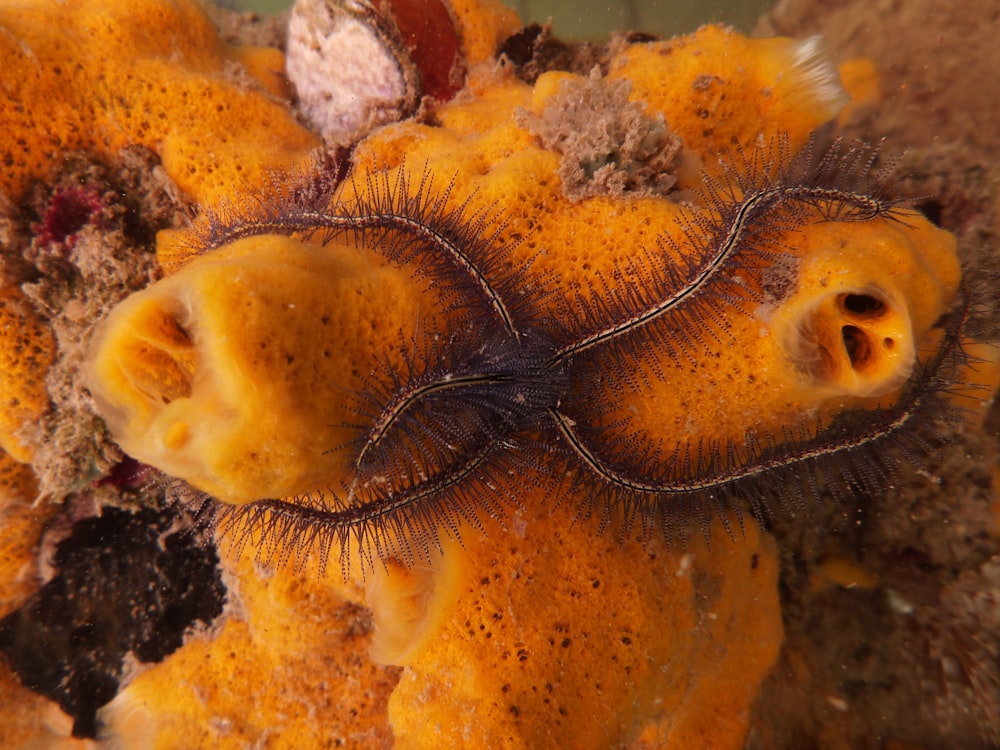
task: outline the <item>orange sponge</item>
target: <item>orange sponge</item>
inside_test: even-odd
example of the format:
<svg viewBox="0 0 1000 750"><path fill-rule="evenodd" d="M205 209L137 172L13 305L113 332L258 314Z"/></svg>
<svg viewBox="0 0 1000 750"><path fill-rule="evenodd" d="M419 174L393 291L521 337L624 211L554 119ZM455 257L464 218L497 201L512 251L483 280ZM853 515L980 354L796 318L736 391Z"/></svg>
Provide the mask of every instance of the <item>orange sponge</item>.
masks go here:
<svg viewBox="0 0 1000 750"><path fill-rule="evenodd" d="M686 148L702 157L702 168L712 173L717 170L719 157L731 152L736 144L751 155L762 141L765 145L780 134L787 136L792 152L799 150L814 129L835 117L849 101L835 65L828 57L820 37L799 40L787 38L751 39L719 25L708 25L690 35L647 45L631 45L613 60L609 77L613 80L624 79L633 83L632 98L646 102L651 109L665 113L667 123L682 139ZM697 179L697 172L686 176Z"/></svg>
<svg viewBox="0 0 1000 750"><path fill-rule="evenodd" d="M344 449L354 434L347 426L357 418L349 396L365 388L367 374L389 359L402 363L402 332L413 323L421 304L420 287L404 269L387 264L361 249L332 243L322 247L279 236L267 235L248 238L196 259L177 273L126 299L109 315L96 333L90 369L90 388L118 442L128 453L229 502L247 502L265 496L279 497L319 489L347 471L350 461ZM355 356L363 352L368 361L361 365Z"/></svg>
<svg viewBox="0 0 1000 750"><path fill-rule="evenodd" d="M833 171L852 172L843 191L821 172L796 188L788 156L844 103L835 70L811 42L751 41L712 26L680 41L625 46L611 63L611 81L596 76L577 88L608 104L593 117L624 124L614 105L631 85L633 135L663 136L663 120L681 139L679 187L703 189L688 205L633 180L620 193L568 198L559 174L562 161L581 157L538 123L558 114L570 75L544 74L532 88L497 71L472 77L464 96L436 109L434 125L403 122L372 133L352 154L354 173L329 205L253 203L213 236L211 251L116 308L91 352L91 384L116 438L127 450L235 504L274 494L317 491L254 507L242 518L265 524L239 539L265 559L324 545L363 548L375 657L405 668L387 707L396 747L743 747L750 705L782 642L774 544L749 519L736 543L738 520L724 512L726 482L778 473L795 460L816 459L806 448L784 463L764 452L789 435L810 449L809 431L850 407L891 402L956 291L960 272L952 236L860 189L870 151L832 151ZM207 722L221 713L242 742L280 725L283 743L318 744L274 707L291 671L316 679L339 671L345 648L317 633L315 622L282 620L311 606L315 581L296 588L294 570L273 574L274 597L262 596L255 570L235 569L247 619L229 619L213 644L196 640L134 683L120 705L148 704L152 716L183 717L204 732L192 744L221 742ZM442 359L438 331L504 361L522 348L493 350L484 333L521 317L570 343L521 369L501 370L457 347ZM500 413L499 383L515 382L519 404L552 381L560 392L543 405L546 428L507 432L474 422L482 402ZM277 215L295 230L349 224L325 249L272 234ZM352 420L336 407L338 389L354 411L354 463L337 454ZM622 151L585 155L582 174L624 161ZM437 253L452 259L446 271L418 274L409 266ZM491 389L478 400L435 400L471 383ZM238 713L247 695L266 690L261 718ZM311 679L302 711L326 718ZM370 475L359 471L370 447L386 457ZM518 298L506 318L496 310L499 297ZM354 673L371 682L370 663L358 659ZM371 486L375 502L353 504ZM181 720L163 736L185 736ZM425 565L397 575L400 562ZM672 161L670 147L648 150ZM566 365L565 388L553 363ZM716 179L702 182L698 162ZM330 347L331 320L341 329Z"/></svg>
<svg viewBox="0 0 1000 750"><path fill-rule="evenodd" d="M34 476L29 467L17 462L4 452L0 451L0 618L4 617L23 603L38 588L38 553L36 546L43 530L54 510L54 506L32 507L37 488Z"/></svg>
<svg viewBox="0 0 1000 750"><path fill-rule="evenodd" d="M397 748L484 747L511 749L642 747L740 748L749 717L746 708L777 656L783 634L777 596L777 556L773 541L748 525L746 538L734 543L717 524L711 547L698 537L685 550L658 540L647 545L598 535L593 523L573 523L568 507L551 512L526 511L518 520L523 533L495 530L496 539L470 535L465 552L445 557L446 567L460 571L456 595L450 587L426 606L429 618L442 606L450 613L436 633L406 659L407 668L388 705ZM545 498L523 497L527 508L544 507ZM368 597L378 617L381 600Z"/></svg>
<svg viewBox="0 0 1000 750"><path fill-rule="evenodd" d="M33 450L19 433L30 422L39 418L49 407L49 399L45 384L45 374L55 355L55 342L52 332L39 318L17 287L0 288L0 448L19 461L30 462Z"/></svg>
<svg viewBox="0 0 1000 750"><path fill-rule="evenodd" d="M283 58L275 49L231 49L221 42L209 18L194 0L123 0L109 4L101 0L74 0L56 5L44 0L32 0L0 7L0 56L4 61L4 96L0 98L0 130L9 135L0 146L0 190L16 200L31 181L46 177L66 151L85 150L100 158L108 158L127 145L140 144L157 151L173 181L199 202L215 203L245 182L256 184L264 171L303 165L320 140L297 123L284 102L277 97ZM248 62L247 68L263 77L263 84L236 74L236 62Z"/></svg>
<svg viewBox="0 0 1000 750"><path fill-rule="evenodd" d="M237 750L260 743L266 736L268 748L283 749L331 747L376 748L391 746L391 732L386 719L386 699L397 682L399 670L373 664L366 652L372 637L370 613L350 601L360 594L319 577L314 567L306 570L272 569L246 559L228 562L231 594L241 602L212 634L196 634L163 662L142 673L102 711L102 717L123 747L169 750L180 747Z"/></svg>

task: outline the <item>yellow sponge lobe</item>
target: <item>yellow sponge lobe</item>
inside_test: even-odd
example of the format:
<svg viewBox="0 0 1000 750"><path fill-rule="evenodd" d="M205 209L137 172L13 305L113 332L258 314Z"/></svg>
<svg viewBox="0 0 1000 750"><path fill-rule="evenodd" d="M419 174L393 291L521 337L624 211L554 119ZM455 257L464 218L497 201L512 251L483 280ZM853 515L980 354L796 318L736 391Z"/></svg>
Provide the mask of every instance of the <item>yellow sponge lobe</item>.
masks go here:
<svg viewBox="0 0 1000 750"><path fill-rule="evenodd" d="M131 455L232 503L323 489L347 472L345 445L356 435L348 426L358 418L351 409L352 397L365 387L365 378L389 358L401 359L402 341L418 316L419 288L405 269L385 265L371 252L335 243L321 247L282 237L265 235L242 240L195 260L181 271L128 298L111 313L96 336L89 368L90 388L117 442Z"/></svg>
<svg viewBox="0 0 1000 750"><path fill-rule="evenodd" d="M893 393L911 376L919 350L937 317L945 311L958 286L961 274L954 235L936 228L914 211L900 212L894 219L843 223L816 223L803 233L804 256L798 271L797 291L776 311L769 321L776 338L801 375L803 387L815 393L862 397L880 397Z"/></svg>

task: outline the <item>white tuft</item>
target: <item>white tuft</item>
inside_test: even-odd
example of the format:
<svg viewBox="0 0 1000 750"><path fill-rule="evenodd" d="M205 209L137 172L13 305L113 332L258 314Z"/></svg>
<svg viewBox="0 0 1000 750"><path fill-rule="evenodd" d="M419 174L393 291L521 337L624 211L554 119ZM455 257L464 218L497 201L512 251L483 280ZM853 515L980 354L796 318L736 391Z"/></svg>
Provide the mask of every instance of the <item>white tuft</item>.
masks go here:
<svg viewBox="0 0 1000 750"><path fill-rule="evenodd" d="M811 101L831 119L837 116L850 99L842 84L835 64L830 56L824 38L817 35L795 42L791 50L792 63L790 77L794 89L806 99Z"/></svg>

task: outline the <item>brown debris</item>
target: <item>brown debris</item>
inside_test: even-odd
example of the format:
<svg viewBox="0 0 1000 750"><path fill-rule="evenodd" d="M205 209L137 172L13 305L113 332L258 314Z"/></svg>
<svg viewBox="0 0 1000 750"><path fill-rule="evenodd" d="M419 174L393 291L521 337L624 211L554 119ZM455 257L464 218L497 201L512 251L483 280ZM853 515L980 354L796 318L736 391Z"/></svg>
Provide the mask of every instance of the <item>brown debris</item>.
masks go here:
<svg viewBox="0 0 1000 750"><path fill-rule="evenodd" d="M680 139L669 130L662 115L650 116L642 102L629 101L630 83L626 81L608 81L595 66L587 79L563 81L540 115L521 109L518 114L519 124L532 132L545 148L559 153L562 157L559 173L564 193L573 202L600 195L619 197L626 195L667 195L676 183L675 168L681 145Z"/></svg>
<svg viewBox="0 0 1000 750"><path fill-rule="evenodd" d="M153 250L157 229L177 225L191 208L160 167L158 157L140 146L124 151L116 168L89 162L85 157L70 158L60 180L51 186L39 186L17 215L3 217L8 224L32 229L9 233L15 242L4 250L6 272L20 281L22 291L56 336L57 357L45 379L52 407L40 421L24 427L23 439L37 448L31 461L39 480L39 496L59 499L88 483L122 458L95 411L84 385L82 370L93 329L113 305L133 291L147 286L158 274Z"/></svg>

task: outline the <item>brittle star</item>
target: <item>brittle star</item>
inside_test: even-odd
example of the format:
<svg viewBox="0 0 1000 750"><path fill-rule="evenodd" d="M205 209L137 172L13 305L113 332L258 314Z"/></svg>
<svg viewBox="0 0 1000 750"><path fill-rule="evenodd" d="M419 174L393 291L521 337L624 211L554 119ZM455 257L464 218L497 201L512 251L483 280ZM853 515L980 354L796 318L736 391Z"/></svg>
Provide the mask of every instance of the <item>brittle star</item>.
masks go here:
<svg viewBox="0 0 1000 750"><path fill-rule="evenodd" d="M779 238L813 222L903 221L873 167L878 151L866 145L836 142L827 152L790 158L782 142L763 160L736 153L717 179L706 178L702 199L708 210L683 218L690 248L679 263L663 237L657 250L643 254L642 286L617 299L595 299L583 309L552 315L529 279L533 269L511 262L502 213L472 208L470 200L452 201L453 184L438 191L427 168L413 181L404 165L392 180L383 173L351 178L353 198L340 198L331 179L300 179L278 184L265 196L210 216L199 229L201 251L260 234L297 235L325 244L334 240L355 243L426 278L457 322L455 331L421 330L402 372L388 363L349 399L357 416L352 479L340 488L237 506L205 502L210 519L243 544L256 531L262 549L305 552L317 548L324 565L330 549L339 548L345 575L353 544L367 564L392 557L410 563L439 546L442 532L458 537L463 523L481 527L480 512L503 521L518 500L497 487L524 468L541 477L555 503L574 496L577 518L600 514L602 529L617 522L623 535L637 525L644 539L655 533L685 537L692 521L706 533L713 514L742 525L745 511L763 522L771 513L769 489L790 478L802 486L802 497L818 494L822 482L835 494L872 491L902 459L917 459L925 445L920 430L955 411L946 397L965 358L960 342L969 312L968 301L942 323L944 334L892 405L841 414L832 423L803 426L779 435L748 430L741 440L701 442L681 437L665 448L660 439L606 418L611 410L591 400L589 382L600 373L620 402L643 387L643 377L628 370L632 357L679 359L710 341L726 341L729 314L752 315L762 296L762 274L789 255ZM873 298L862 305L875 310L881 303Z"/></svg>

